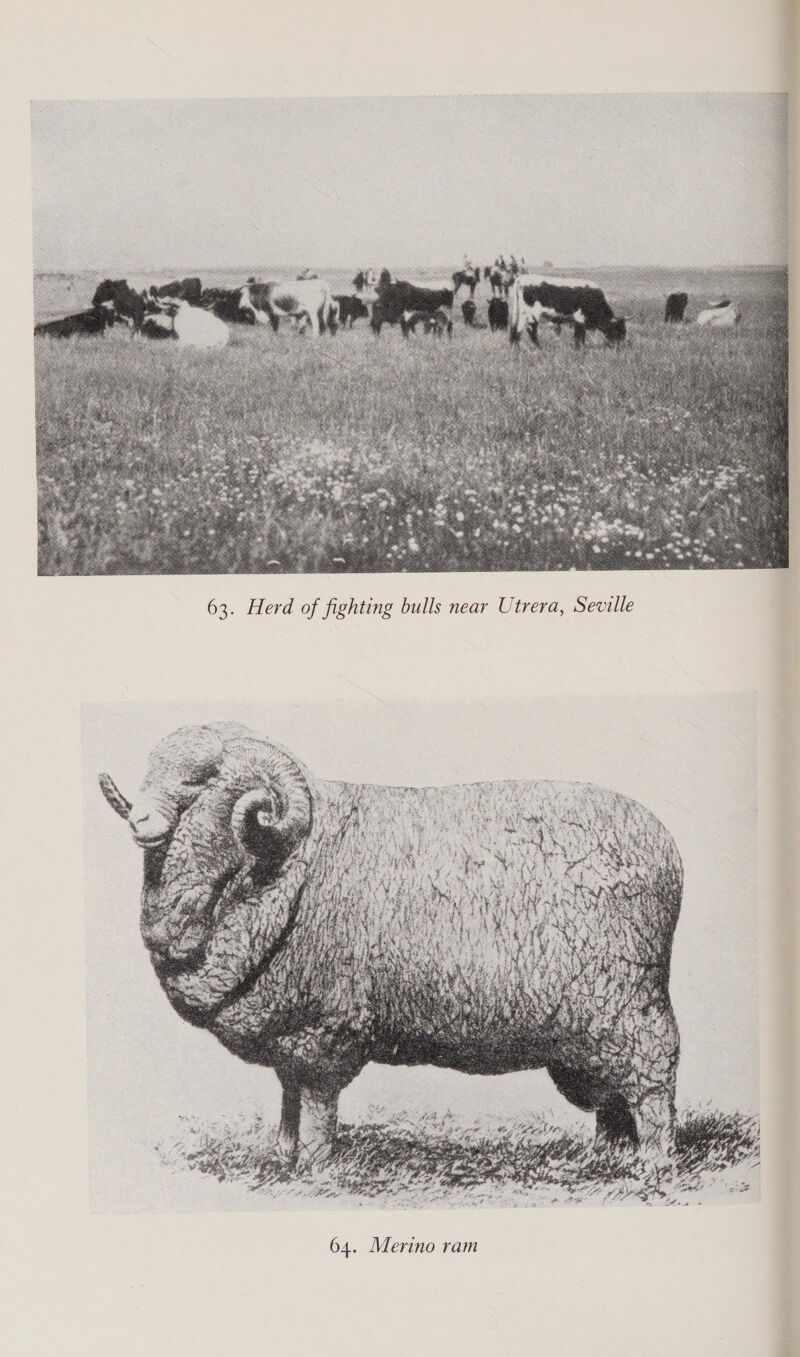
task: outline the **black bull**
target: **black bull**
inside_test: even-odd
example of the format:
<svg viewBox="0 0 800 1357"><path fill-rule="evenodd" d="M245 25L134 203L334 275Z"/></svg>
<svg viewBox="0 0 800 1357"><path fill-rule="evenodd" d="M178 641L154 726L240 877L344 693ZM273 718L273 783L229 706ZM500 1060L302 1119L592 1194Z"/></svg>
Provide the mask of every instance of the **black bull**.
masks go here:
<svg viewBox="0 0 800 1357"><path fill-rule="evenodd" d="M538 302L547 318L558 325L571 324L574 328L574 344L576 348L583 346L587 330L598 330L612 344L619 344L626 336L626 319L615 316L602 290L592 286L564 286L554 282L542 281L537 283L523 284L521 288L522 300L526 307L532 307ZM530 316L526 327L532 343L538 346L538 318ZM517 314L509 330L511 342L517 343L521 337L520 318Z"/></svg>
<svg viewBox="0 0 800 1357"><path fill-rule="evenodd" d="M153 286L150 290L151 296L182 299L186 301L191 305L197 307L201 306L202 286L200 277L189 277L182 280L176 280L157 287Z"/></svg>
<svg viewBox="0 0 800 1357"><path fill-rule="evenodd" d="M369 317L369 307L360 297L350 294L334 294L332 299L339 307L339 323L343 326L352 327L356 319Z"/></svg>
<svg viewBox="0 0 800 1357"><path fill-rule="evenodd" d="M382 323L393 324L400 322L405 312L419 312L431 314L441 309L451 309L454 299L454 292L452 288L431 289L418 287L405 281L393 283L381 283L378 289L378 297L373 307L371 324L376 335L380 334Z"/></svg>
<svg viewBox="0 0 800 1357"><path fill-rule="evenodd" d="M688 294L685 292L674 292L668 296L666 302L664 319L666 323L682 323L688 302Z"/></svg>
<svg viewBox="0 0 800 1357"><path fill-rule="evenodd" d="M504 298L493 296L488 303L488 319L490 327L493 332L499 330L506 329L508 325L509 315L509 310L508 301Z"/></svg>
<svg viewBox="0 0 800 1357"><path fill-rule="evenodd" d="M97 306L88 310L56 320L37 324L34 328L34 334L60 338L68 338L74 335L85 334L103 334L107 326L114 324L114 313L102 306Z"/></svg>
<svg viewBox="0 0 800 1357"><path fill-rule="evenodd" d="M242 309L241 302L241 288L233 289L227 289L212 287L203 290L201 295L200 304L202 308L210 311L219 318L227 322L255 326L255 317L252 311L248 309Z"/></svg>

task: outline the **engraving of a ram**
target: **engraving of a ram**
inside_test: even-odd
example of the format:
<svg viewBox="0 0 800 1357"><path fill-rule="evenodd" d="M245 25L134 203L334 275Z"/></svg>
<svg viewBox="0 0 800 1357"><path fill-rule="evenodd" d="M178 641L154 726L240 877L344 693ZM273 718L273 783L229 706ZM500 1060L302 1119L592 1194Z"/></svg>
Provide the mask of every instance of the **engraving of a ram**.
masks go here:
<svg viewBox="0 0 800 1357"><path fill-rule="evenodd" d="M101 788L145 852L140 928L161 985L180 1016L209 1031L242 1060L274 1068L284 1091L277 1149L283 1162L303 1169L324 1162L335 1143L338 1096L370 1060L394 1065L428 1064L484 1075L545 1067L567 1100L595 1112L599 1142L636 1145L646 1164L665 1162L673 1152L675 1078L680 1041L668 991L671 948L681 900L683 866L666 828L643 805L592 784L513 781L416 788L316 781L286 750L242 725L221 723L178 729L156 746L133 804L102 774Z"/></svg>

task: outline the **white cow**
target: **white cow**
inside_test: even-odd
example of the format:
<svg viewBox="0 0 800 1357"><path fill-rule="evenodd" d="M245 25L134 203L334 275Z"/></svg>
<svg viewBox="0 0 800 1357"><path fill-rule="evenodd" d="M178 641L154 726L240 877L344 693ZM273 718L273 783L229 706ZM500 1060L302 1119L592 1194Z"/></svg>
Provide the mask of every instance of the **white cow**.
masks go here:
<svg viewBox="0 0 800 1357"><path fill-rule="evenodd" d="M257 324L269 324L277 332L281 317L291 317L300 323L301 328L309 327L313 336L318 336L322 331L328 329L334 332L336 328L336 314L333 308L330 286L326 281L319 279L296 279L290 281L261 284L246 284L240 291L240 309L251 311Z"/></svg>
<svg viewBox="0 0 800 1357"><path fill-rule="evenodd" d="M228 343L230 335L228 326L211 312L192 306L184 300L170 299L164 304L163 309L167 314L172 316L172 327L177 343L183 347L210 349L223 347Z"/></svg>
<svg viewBox="0 0 800 1357"><path fill-rule="evenodd" d="M696 324L702 326L709 326L717 328L732 327L740 321L740 313L729 299L712 304L709 308L702 310L697 317Z"/></svg>

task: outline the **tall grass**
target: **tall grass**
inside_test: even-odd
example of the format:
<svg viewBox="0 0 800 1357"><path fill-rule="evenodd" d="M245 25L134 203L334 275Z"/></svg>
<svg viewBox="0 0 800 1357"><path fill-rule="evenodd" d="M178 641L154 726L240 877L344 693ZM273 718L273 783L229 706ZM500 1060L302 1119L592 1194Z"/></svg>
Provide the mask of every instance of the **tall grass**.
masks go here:
<svg viewBox="0 0 800 1357"><path fill-rule="evenodd" d="M780 566L787 561L787 352L785 314L777 298L752 307L738 330L713 332L662 325L655 315L637 328L620 354L596 347L574 354L567 336L546 336L542 351L512 352L504 336L457 326L453 343L418 337L406 343L392 330L377 341L364 327L315 342L290 332L273 335L238 326L228 349L216 354L193 353L112 333L105 339L35 341L41 574L520 570Z"/></svg>

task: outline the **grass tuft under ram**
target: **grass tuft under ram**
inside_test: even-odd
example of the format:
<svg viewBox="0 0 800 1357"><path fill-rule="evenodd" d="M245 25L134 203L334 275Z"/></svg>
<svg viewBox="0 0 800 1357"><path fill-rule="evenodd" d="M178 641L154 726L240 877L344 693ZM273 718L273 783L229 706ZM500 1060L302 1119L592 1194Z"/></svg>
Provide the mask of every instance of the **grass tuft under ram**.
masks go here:
<svg viewBox="0 0 800 1357"><path fill-rule="evenodd" d="M591 1133L562 1129L541 1118L510 1119L466 1128L447 1115L427 1114L413 1118L393 1116L373 1107L369 1125L342 1126L335 1157L312 1177L294 1177L280 1163L271 1145L276 1131L259 1118L242 1118L214 1125L183 1118L175 1138L156 1147L163 1165L175 1172L193 1171L246 1190L283 1206L356 1205L396 1208L426 1206L515 1206L652 1202L664 1204L737 1198L758 1191L759 1136L758 1119L747 1114L688 1110L679 1117L676 1160L672 1170L656 1179L644 1177L633 1156L601 1153L595 1149Z"/></svg>

